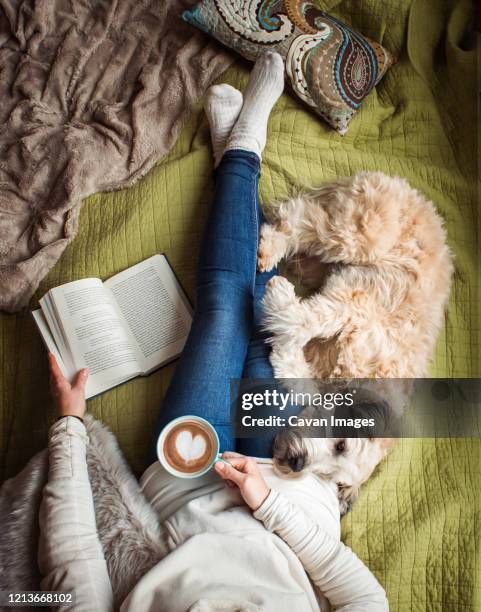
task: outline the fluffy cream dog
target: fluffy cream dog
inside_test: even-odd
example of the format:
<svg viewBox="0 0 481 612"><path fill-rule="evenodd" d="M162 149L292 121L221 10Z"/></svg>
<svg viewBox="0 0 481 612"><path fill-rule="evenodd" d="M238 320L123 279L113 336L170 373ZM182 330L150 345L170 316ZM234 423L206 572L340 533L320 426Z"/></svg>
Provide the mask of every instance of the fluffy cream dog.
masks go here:
<svg viewBox="0 0 481 612"><path fill-rule="evenodd" d="M338 181L293 198L267 212L270 223L262 226L258 255L258 266L261 271L271 270L282 258L294 259L302 281L315 291L310 296L300 300L293 286L285 277L275 276L268 284L264 301L266 330L271 334L272 349L271 360L277 378L410 378L426 376L428 366L443 319L453 271L452 256L446 244L446 232L434 206L404 180L377 173L359 173L353 178ZM288 473L307 469L334 479L338 483L341 497L347 502L352 501L360 485L367 480L375 467L385 455L390 444L387 439L303 439L291 431L277 440L275 452L278 469Z"/></svg>

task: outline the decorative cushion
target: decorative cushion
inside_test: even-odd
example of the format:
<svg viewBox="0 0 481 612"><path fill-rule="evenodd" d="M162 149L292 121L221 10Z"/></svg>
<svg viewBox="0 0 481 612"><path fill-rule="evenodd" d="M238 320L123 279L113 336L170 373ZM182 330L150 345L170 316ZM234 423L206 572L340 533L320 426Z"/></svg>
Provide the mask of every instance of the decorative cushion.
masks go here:
<svg viewBox="0 0 481 612"><path fill-rule="evenodd" d="M276 51L284 58L289 84L297 96L313 109L341 134L346 134L349 123L360 107L363 100L381 79L395 60L383 46L361 35L345 24L321 11L317 5L312 2L301 0L203 0L190 10L183 13L183 19L214 37L223 44L233 49L252 62L267 49Z"/></svg>

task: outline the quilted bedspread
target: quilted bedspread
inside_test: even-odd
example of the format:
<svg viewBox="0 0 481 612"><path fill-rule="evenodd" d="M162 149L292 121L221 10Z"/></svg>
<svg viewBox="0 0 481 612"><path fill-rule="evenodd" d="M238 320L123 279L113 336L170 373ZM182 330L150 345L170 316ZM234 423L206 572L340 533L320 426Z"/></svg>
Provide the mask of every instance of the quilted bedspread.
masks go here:
<svg viewBox="0 0 481 612"><path fill-rule="evenodd" d="M449 242L456 256L456 272L452 295L432 366L432 376L475 377L481 375L479 289L476 183L476 128L475 57L472 38L466 32L473 10L470 0L323 0L320 6L382 43L400 59L366 101L344 138L335 133L286 94L282 97L272 114L260 188L263 204L284 198L294 186L313 185L362 170L378 170L405 177L434 201L448 228ZM367 564L386 588L393 612L417 610L441 611L474 610L480 607L479 564L480 439L401 440L365 487L352 512L343 520L343 538ZM185 126L173 150L131 189L90 196L82 209L79 234L41 286L36 298L53 286L87 276L106 278L157 252L165 252L191 297L200 237L208 213L212 189L212 162L207 121L200 107ZM14 474L35 451L45 446L47 427L52 417L45 352L28 313L0 316L0 373L1 465L4 477ZM112 428L136 473L142 472L151 427L176 364L171 365L145 378L139 378L90 401L89 410ZM242 88L248 76L247 65L239 60L221 79Z"/></svg>

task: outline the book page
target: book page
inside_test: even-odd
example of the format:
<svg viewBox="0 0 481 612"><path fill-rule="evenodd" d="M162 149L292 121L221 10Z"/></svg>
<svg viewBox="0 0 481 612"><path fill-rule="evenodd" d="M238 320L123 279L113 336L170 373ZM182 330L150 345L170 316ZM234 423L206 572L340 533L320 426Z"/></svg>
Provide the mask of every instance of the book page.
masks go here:
<svg viewBox="0 0 481 612"><path fill-rule="evenodd" d="M60 327L67 347L70 352L76 371L86 366L90 372L87 386L87 397L95 395L141 373L135 349L112 300L109 291L104 289L103 283L98 279L83 279L52 289L49 293L55 312L55 316Z"/></svg>
<svg viewBox="0 0 481 612"><path fill-rule="evenodd" d="M137 346L140 355L139 360L144 373L148 373L165 362L178 356L182 350L189 332L192 318L185 295L165 257L161 255L156 255L118 274L104 283L110 290Z"/></svg>
<svg viewBox="0 0 481 612"><path fill-rule="evenodd" d="M54 355L61 371L65 378L71 382L74 378L75 372L69 369L60 353L56 342L53 336L49 325L40 307L32 312L33 318L39 330L47 350Z"/></svg>
<svg viewBox="0 0 481 612"><path fill-rule="evenodd" d="M56 310L51 298L50 293L46 293L40 301L41 311L46 322L49 328L49 330L68 373L69 373L68 377L69 381L73 380L77 370L72 356L70 350L67 345L60 323L56 314ZM43 329L39 327L45 342L47 339L43 333ZM37 325L39 320L35 319L37 323Z"/></svg>

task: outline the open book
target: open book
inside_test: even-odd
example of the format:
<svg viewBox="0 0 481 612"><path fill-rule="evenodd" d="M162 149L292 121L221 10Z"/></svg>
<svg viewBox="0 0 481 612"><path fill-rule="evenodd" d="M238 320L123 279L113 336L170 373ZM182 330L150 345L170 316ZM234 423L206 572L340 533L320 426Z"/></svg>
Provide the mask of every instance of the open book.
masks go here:
<svg viewBox="0 0 481 612"><path fill-rule="evenodd" d="M134 377L147 374L178 356L183 349L192 321L191 307L165 256L155 255L148 259L116 275L104 282L96 278L89 278L76 281L51 289L40 301L40 308L32 313L48 350L54 354L63 373L69 380L73 380L78 370L85 367L90 370L85 397L90 398Z"/></svg>

